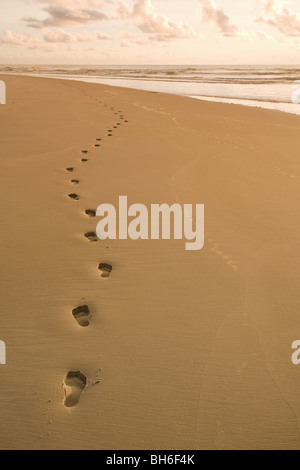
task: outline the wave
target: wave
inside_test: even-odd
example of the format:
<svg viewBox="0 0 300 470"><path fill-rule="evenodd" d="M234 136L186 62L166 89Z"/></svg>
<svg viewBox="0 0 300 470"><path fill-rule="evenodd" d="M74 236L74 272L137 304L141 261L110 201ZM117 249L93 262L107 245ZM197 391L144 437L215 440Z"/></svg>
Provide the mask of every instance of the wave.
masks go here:
<svg viewBox="0 0 300 470"><path fill-rule="evenodd" d="M176 66L135 66L124 66L70 65L66 66L60 65L42 66L32 65L27 66L21 65L6 65L0 66L0 73L26 75L88 81L95 83L133 88L149 91L168 93L199 97L204 96L219 99L233 99L259 103L281 103L300 107L299 105L293 105L293 98L295 91L292 86L294 82L300 80L300 66L282 66L278 65L273 67L261 66Z"/></svg>

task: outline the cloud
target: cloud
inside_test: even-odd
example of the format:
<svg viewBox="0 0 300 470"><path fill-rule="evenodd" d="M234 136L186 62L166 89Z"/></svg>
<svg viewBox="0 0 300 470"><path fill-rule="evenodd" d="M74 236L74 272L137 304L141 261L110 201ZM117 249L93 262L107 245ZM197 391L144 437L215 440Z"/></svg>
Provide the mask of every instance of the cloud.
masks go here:
<svg viewBox="0 0 300 470"><path fill-rule="evenodd" d="M165 16L159 15L154 10L151 0L134 0L132 8L122 1L119 0L118 17L122 19L134 19L137 23L138 28L143 32L150 35L151 39L158 40L170 40L196 37L196 33L191 25L182 21L178 22L172 21Z"/></svg>
<svg viewBox="0 0 300 470"><path fill-rule="evenodd" d="M264 23L275 28L279 31L286 36L291 37L300 37L300 14L293 12L291 8L289 7L291 3L289 0L265 0L263 8L263 14L257 18L256 17L256 22Z"/></svg>
<svg viewBox="0 0 300 470"><path fill-rule="evenodd" d="M63 43L67 44L74 43L89 43L97 41L97 37L92 36L87 32L83 32L75 35L61 29L53 30L44 27L43 32L43 39L42 39L31 34L24 34L24 35L15 33L9 30L4 32L0 37L0 45L27 46L31 49L36 49L40 48L47 51L53 50L53 45L57 43Z"/></svg>
<svg viewBox="0 0 300 470"><path fill-rule="evenodd" d="M57 30L51 30L47 28L45 28L43 36L45 41L51 43L69 43L88 42L92 42L96 40L89 33L85 32L75 35L71 34L68 32L61 29Z"/></svg>
<svg viewBox="0 0 300 470"><path fill-rule="evenodd" d="M33 50L40 50L44 52L52 52L56 50L55 45L51 44L47 44L37 37L30 34L24 35L15 33L9 30L0 35L0 46L27 46L28 49Z"/></svg>
<svg viewBox="0 0 300 470"><path fill-rule="evenodd" d="M22 20L25 21L29 27L36 28L51 27L55 26L62 27L68 27L84 25L94 22L103 21L108 17L103 13L101 11L89 9L71 9L58 5L54 4L42 9L48 13L48 17L43 20L41 20L31 17L26 17Z"/></svg>
<svg viewBox="0 0 300 470"><path fill-rule="evenodd" d="M231 22L230 17L225 14L224 10L217 8L215 4L214 0L199 0L203 7L203 22L207 22L214 23L222 34L226 37L232 37L238 35L239 30L237 26Z"/></svg>
<svg viewBox="0 0 300 470"><path fill-rule="evenodd" d="M118 36L122 38L121 45L123 47L129 47L137 45L142 46L148 46L153 44L153 39L145 37L140 37L137 35L132 34L124 32L123 32Z"/></svg>
<svg viewBox="0 0 300 470"><path fill-rule="evenodd" d="M33 50L40 51L48 53L57 51L57 46L54 44L46 44L41 42L40 44L35 44L31 46L28 47L29 50Z"/></svg>
<svg viewBox="0 0 300 470"><path fill-rule="evenodd" d="M112 36L109 35L105 33L101 32L97 32L97 39L100 40L111 40L113 39Z"/></svg>
<svg viewBox="0 0 300 470"><path fill-rule="evenodd" d="M30 34L22 35L15 33L9 30L6 31L0 35L0 44L3 45L11 45L22 46L26 45L39 44L40 40L34 36Z"/></svg>
<svg viewBox="0 0 300 470"><path fill-rule="evenodd" d="M130 40L134 40L136 39L136 35L126 32L123 31L119 33L120 38Z"/></svg>
<svg viewBox="0 0 300 470"><path fill-rule="evenodd" d="M70 9L70 10L75 9L98 8L102 8L107 6L113 4L113 0L38 0L39 3Z"/></svg>
<svg viewBox="0 0 300 470"><path fill-rule="evenodd" d="M257 38L261 40L274 40L274 37L271 35L263 31L258 31L254 33L256 37Z"/></svg>

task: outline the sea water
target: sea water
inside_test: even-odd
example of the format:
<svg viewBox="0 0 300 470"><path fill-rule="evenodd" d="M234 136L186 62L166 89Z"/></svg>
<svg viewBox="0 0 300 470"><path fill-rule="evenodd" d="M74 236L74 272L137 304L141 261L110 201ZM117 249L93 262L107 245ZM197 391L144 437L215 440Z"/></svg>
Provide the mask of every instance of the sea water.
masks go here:
<svg viewBox="0 0 300 470"><path fill-rule="evenodd" d="M205 100L240 104L250 106L254 106L288 112L295 114L300 114L300 66L215 66L201 66L197 65L183 66L135 66L75 66L0 66L0 73L12 73L77 80L94 83L125 87L149 91L177 94ZM297 85L299 91L297 95Z"/></svg>

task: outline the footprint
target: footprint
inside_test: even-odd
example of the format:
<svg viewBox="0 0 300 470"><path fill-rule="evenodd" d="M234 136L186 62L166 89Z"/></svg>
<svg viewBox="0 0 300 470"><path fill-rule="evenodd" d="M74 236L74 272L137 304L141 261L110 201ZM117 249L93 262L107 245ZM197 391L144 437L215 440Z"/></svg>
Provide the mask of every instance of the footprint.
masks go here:
<svg viewBox="0 0 300 470"><path fill-rule="evenodd" d="M74 180L76 179L72 180L71 179L71 183L75 185L78 185L80 181L78 180Z"/></svg>
<svg viewBox="0 0 300 470"><path fill-rule="evenodd" d="M81 159L81 162L84 163L88 162L88 159Z"/></svg>
<svg viewBox="0 0 300 470"><path fill-rule="evenodd" d="M88 151L86 150L82 150L83 155L84 154L88 154Z"/></svg>
<svg viewBox="0 0 300 470"><path fill-rule="evenodd" d="M99 241L99 239L95 233L93 232L88 232L83 235L91 242L95 242Z"/></svg>
<svg viewBox="0 0 300 470"><path fill-rule="evenodd" d="M85 214L92 218L95 217L96 217L96 211L94 210L89 209L85 211Z"/></svg>
<svg viewBox="0 0 300 470"><path fill-rule="evenodd" d="M112 134L108 134L109 137L114 136Z"/></svg>
<svg viewBox="0 0 300 470"><path fill-rule="evenodd" d="M68 197L75 200L79 200L79 196L78 195L74 193L75 194L69 194Z"/></svg>
<svg viewBox="0 0 300 470"><path fill-rule="evenodd" d="M114 129L117 129L117 126L114 126Z"/></svg>
<svg viewBox="0 0 300 470"><path fill-rule="evenodd" d="M101 138L97 138L97 139L95 140L99 142L103 140Z"/></svg>
<svg viewBox="0 0 300 470"><path fill-rule="evenodd" d="M100 147L100 144L95 144L95 147Z"/></svg>
<svg viewBox="0 0 300 470"><path fill-rule="evenodd" d="M81 306L73 310L72 313L73 316L81 327L88 327L90 324L90 322L92 315L91 315L89 307L86 305L82 306Z"/></svg>
<svg viewBox="0 0 300 470"><path fill-rule="evenodd" d="M74 168L66 168L67 173L68 172L72 172L71 173L74 171Z"/></svg>
<svg viewBox="0 0 300 470"><path fill-rule="evenodd" d="M99 264L98 268L101 273L101 277L103 278L107 278L109 277L111 273L113 268L112 267L110 264L102 263L100 264Z"/></svg>
<svg viewBox="0 0 300 470"><path fill-rule="evenodd" d="M117 123L117 126L120 126L121 124L122 123Z"/></svg>
<svg viewBox="0 0 300 470"><path fill-rule="evenodd" d="M68 408L72 408L76 406L80 399L81 395L85 389L87 385L87 378L82 372L78 371L69 371L65 378L64 383L64 394L65 392L64 406Z"/></svg>

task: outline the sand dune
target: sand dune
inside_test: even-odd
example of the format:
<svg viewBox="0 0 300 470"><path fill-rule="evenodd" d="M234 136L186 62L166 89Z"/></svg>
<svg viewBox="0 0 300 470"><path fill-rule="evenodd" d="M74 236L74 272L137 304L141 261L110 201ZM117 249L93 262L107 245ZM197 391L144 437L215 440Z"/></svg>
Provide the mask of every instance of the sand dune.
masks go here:
<svg viewBox="0 0 300 470"><path fill-rule="evenodd" d="M0 366L0 449L179 449L300 449L300 370L291 363L291 343L299 337L299 229L300 172L299 153L300 117L292 115L231 105L203 102L187 98L75 82L3 75L8 91L7 105L0 107L1 253L1 291L0 338L7 346L7 366ZM187 252L182 240L100 240L96 238L96 208L103 203L118 204L119 195L127 195L130 203L205 204L205 248L198 252Z"/></svg>

